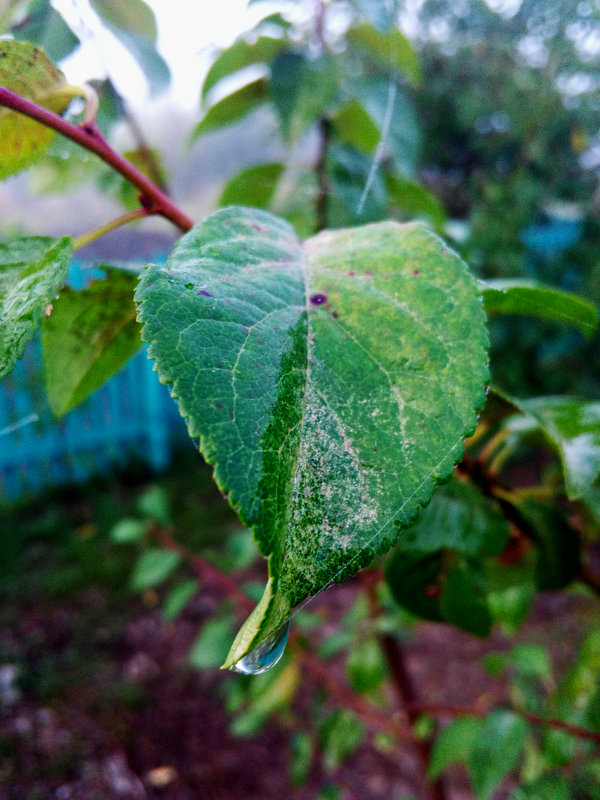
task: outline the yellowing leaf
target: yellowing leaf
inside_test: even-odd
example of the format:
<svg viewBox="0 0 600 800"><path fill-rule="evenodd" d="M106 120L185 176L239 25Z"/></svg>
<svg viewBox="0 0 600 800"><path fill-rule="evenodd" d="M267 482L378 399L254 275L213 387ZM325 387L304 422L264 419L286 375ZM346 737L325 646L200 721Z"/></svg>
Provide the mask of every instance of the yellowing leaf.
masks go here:
<svg viewBox="0 0 600 800"><path fill-rule="evenodd" d="M63 112L72 98L80 93L78 89L67 85L63 75L46 56L43 50L26 42L0 41L0 85L57 113ZM55 134L53 130L21 114L4 107L0 107L0 180L29 167L46 150Z"/></svg>

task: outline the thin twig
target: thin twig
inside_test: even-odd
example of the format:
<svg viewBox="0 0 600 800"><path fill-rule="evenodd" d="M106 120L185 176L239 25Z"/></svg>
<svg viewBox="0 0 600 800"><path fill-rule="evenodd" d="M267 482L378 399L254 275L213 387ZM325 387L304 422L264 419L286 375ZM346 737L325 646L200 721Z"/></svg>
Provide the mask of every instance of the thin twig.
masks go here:
<svg viewBox="0 0 600 800"><path fill-rule="evenodd" d="M581 564L578 576L579 580L592 590L596 595L600 596L600 578L594 574L587 564Z"/></svg>
<svg viewBox="0 0 600 800"><path fill-rule="evenodd" d="M172 537L168 530L158 526L153 526L149 532L154 539L165 548L181 555L184 560L188 562L199 578L222 588L235 600L244 614L249 614L254 607L254 603L240 588L238 583L230 576L222 572L208 561L202 557L191 552Z"/></svg>
<svg viewBox="0 0 600 800"><path fill-rule="evenodd" d="M73 249L76 250L96 240L102 236L124 225L148 216L149 212L147 208L143 207L128 212L92 230L77 237L73 241Z"/></svg>
<svg viewBox="0 0 600 800"><path fill-rule="evenodd" d="M140 203L147 209L149 214L158 214L168 219L184 232L189 230L193 225L193 221L178 208L165 193L160 190L153 182L124 158L110 147L94 122L80 126L74 125L55 113L15 93L0 85L0 104L25 115L53 129L97 155L139 189L141 197Z"/></svg>
<svg viewBox="0 0 600 800"><path fill-rule="evenodd" d="M600 733L592 731L562 720L544 717L522 710L518 710L507 707L504 709L522 717L532 724L546 726L567 732L577 737L593 741L600 746ZM415 702L410 705L415 713L423 713L435 716L472 716L484 718L493 710L500 710L496 707L485 710L469 707L454 705Z"/></svg>
<svg viewBox="0 0 600 800"><path fill-rule="evenodd" d="M332 696L344 706L354 712L362 721L368 729L375 732L384 731L393 735L400 741L408 745L413 742L412 732L405 726L377 708L335 676L329 666L307 651L302 649L297 643L291 642L292 649L304 668L320 683L325 686Z"/></svg>
<svg viewBox="0 0 600 800"><path fill-rule="evenodd" d="M378 640L387 662L392 682L401 707L405 713L412 733L420 713L412 708L417 701L417 696L412 679L406 666L404 654L397 639L388 634L378 634ZM446 796L445 787L440 777L431 782L427 776L427 772L430 761L432 745L431 740L419 738L412 734L411 739L412 748L418 762L420 771L423 791L430 800L445 800ZM381 606L375 594L375 586L380 576L379 572L369 571L362 571L360 575L370 607L371 616L376 619L382 612Z"/></svg>
<svg viewBox="0 0 600 800"><path fill-rule="evenodd" d="M412 735L406 727L392 719L356 693L342 681L334 676L330 668L304 649L292 634L288 644L302 665L320 683L324 684L333 697L352 710L360 717L367 728L374 731L386 731L405 743L412 741ZM178 553L189 563L199 578L217 585L236 601L241 612L248 614L254 607L254 603L240 588L238 583L230 576L222 572L200 556L192 553L184 546L175 540L167 530L158 526L153 526L150 530L150 535L165 548Z"/></svg>
<svg viewBox="0 0 600 800"><path fill-rule="evenodd" d="M528 520L524 518L519 509L510 499L511 491L501 484L495 475L490 475L485 465L480 458L475 458L466 454L461 463L457 465L457 470L466 475L479 487L484 495L494 499L498 504L508 522L522 535L530 541L536 542L535 529ZM577 578L600 597L600 579L593 573L589 567L582 563L579 568ZM576 531L570 528L572 534L576 536Z"/></svg>
<svg viewBox="0 0 600 800"><path fill-rule="evenodd" d="M331 189L329 177L327 169L327 160L331 130L331 123L329 119L325 117L321 117L319 121L319 151L315 167L315 171L317 182L317 194L315 202L315 217L316 231L318 232L328 227L328 199Z"/></svg>

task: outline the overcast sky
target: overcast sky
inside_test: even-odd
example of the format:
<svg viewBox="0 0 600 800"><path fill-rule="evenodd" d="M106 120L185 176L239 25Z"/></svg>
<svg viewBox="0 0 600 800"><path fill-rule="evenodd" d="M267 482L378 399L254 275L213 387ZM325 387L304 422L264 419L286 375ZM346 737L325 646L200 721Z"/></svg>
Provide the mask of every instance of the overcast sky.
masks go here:
<svg viewBox="0 0 600 800"><path fill-rule="evenodd" d="M272 4L264 2L247 9L247 0L146 0L155 12L159 30L158 48L172 68L173 82L171 93L175 101L186 107L197 107L201 81L209 62L209 55L212 49L226 47L238 34L269 13ZM79 83L94 77L102 77L108 69L116 85L134 106L147 102L145 83L138 66L110 32L100 25L87 0L53 0L53 4L65 17L83 42L82 47L60 65L71 83Z"/></svg>

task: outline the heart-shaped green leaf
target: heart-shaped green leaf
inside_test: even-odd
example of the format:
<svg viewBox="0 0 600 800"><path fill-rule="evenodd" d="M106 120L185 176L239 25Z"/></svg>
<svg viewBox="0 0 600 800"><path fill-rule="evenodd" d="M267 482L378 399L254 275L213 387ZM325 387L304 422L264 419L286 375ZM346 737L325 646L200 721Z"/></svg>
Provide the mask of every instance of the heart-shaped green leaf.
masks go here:
<svg viewBox="0 0 600 800"><path fill-rule="evenodd" d="M219 210L180 239L166 265L145 269L137 293L140 320L161 380L171 385L189 429L208 462L215 465L215 479L245 524L252 527L261 553L269 558L270 577L264 597L240 632L225 665L231 666L286 622L292 607L334 582L342 582L396 542L401 530L429 499L436 483L447 478L461 455L463 437L473 431L487 376L485 319L476 285L460 259L422 225L385 222L352 229L323 232L301 244L290 224L266 212L235 207Z"/></svg>

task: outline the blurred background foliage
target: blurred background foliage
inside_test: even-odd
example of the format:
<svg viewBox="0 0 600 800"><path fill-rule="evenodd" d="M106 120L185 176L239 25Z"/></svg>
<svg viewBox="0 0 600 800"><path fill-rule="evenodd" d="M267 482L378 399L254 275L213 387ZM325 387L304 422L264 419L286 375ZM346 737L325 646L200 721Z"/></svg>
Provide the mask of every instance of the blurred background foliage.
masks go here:
<svg viewBox="0 0 600 800"><path fill-rule="evenodd" d="M422 218L450 239L481 278L529 277L579 292L597 304L600 298L598 170L600 166L600 104L598 71L600 12L594 0L576 3L547 0L430 0L401 2L330 0L323 15L319 3L250 3L259 19L229 47L211 54L198 105L192 113L164 106L170 68L157 49L157 27L152 13L98 0L91 5L101 21L127 47L147 77L145 106L152 107L152 96L163 97L162 122L116 88L110 69L95 82L101 99L100 124L136 162L200 217L224 202L268 207L291 220L303 236L319 227L353 225L387 217ZM493 377L506 389L521 396L567 392L592 397L599 367L597 339L587 342L576 332L513 317L491 320ZM95 183L114 204L135 207L135 193L92 155L59 139L30 171L27 185L42 196ZM8 34L47 46L56 59L73 54L81 39L98 50L101 40L83 24L69 27L47 1L9 2L2 21ZM28 225L26 209L17 225Z"/></svg>
<svg viewBox="0 0 600 800"><path fill-rule="evenodd" d="M192 112L169 104L168 86L176 68L160 51L155 17L141 0L93 0L92 8L143 69L148 83L140 103L107 71L92 75L100 100L98 123L109 139L197 218L224 203L265 207L289 219L303 237L321 228L355 225L384 218L422 219L451 242L481 279L527 277L580 293L597 306L600 301L600 72L600 2L593 0L332 0L328 3L249 3L263 12L230 46L212 53ZM113 483L39 497L34 504L0 510L0 528L9 532L2 569L4 659L18 666L21 688L41 703L80 684L92 685L90 711L137 710L151 702L135 681L104 685L86 663L86 634L78 631L51 655L39 651L40 634L24 636L21 647L15 631L32 606L81 599L103 649L121 646L122 606L159 612L164 622L185 621L186 662L212 670L221 663L234 616L231 602L206 593L187 557L165 544L159 531L176 531L177 542L230 574L252 595L260 572L253 545L216 494L208 474L191 465L191 450L171 477L149 487L143 466ZM572 586L580 571L582 551L598 537L598 485L579 503L567 504L557 457L535 427L520 428L510 402L497 397L488 407L489 438L471 443L470 454L510 481L512 505L533 531L531 540L515 533L496 497L459 479L444 486L386 565L376 600L381 612L374 621L365 593L353 585L334 614L318 604L295 619L300 635L344 673L354 690L383 704L388 667L377 637L388 632L408 638L416 619L444 621L480 637L519 632L537 592ZM484 799L519 764L521 784L511 797L600 797L598 765L592 745L562 731L534 732L522 717L501 710L482 719L464 716L444 729L429 764L432 778L457 761L470 769L475 795ZM319 759L319 797L342 797L338 786L326 782L367 738L362 723L349 710L330 711L324 691L303 699L303 713L315 720L319 736L308 735L291 701L298 702L299 668L288 656L274 672L256 679L226 679L222 691L233 737L249 736L265 728L274 710L291 733L290 782L304 785ZM135 192L95 157L58 138L28 172L0 188L1 225L10 232L79 233L116 211L136 207ZM589 636L576 663L566 671L565 660L598 622L588 588L577 582L574 594L587 610L560 643L538 631L539 641L486 654L487 674L504 681L500 690L472 686L511 702L513 709L551 716L598 731L598 637ZM493 382L519 397L560 393L597 398L600 365L598 342L567 326L513 316L491 316ZM86 24L68 23L44 0L11 0L0 6L0 24L8 36L38 43L60 62L94 39ZM81 251L82 259L114 263L167 254L173 231L148 219L141 230L115 233ZM383 734L373 739L376 752L398 761L398 753ZM135 724L123 725L128 746L135 747ZM581 407L566 403L561 417L575 418ZM432 720L421 718L423 740L431 736ZM108 594L108 607L89 592L95 587ZM507 758L494 761L487 740ZM57 197L58 217L46 214ZM19 748L9 736L4 749Z"/></svg>

